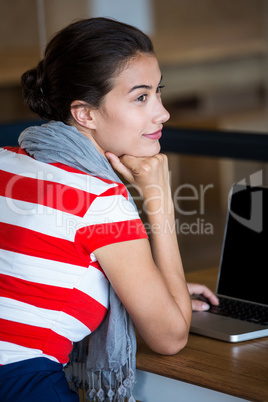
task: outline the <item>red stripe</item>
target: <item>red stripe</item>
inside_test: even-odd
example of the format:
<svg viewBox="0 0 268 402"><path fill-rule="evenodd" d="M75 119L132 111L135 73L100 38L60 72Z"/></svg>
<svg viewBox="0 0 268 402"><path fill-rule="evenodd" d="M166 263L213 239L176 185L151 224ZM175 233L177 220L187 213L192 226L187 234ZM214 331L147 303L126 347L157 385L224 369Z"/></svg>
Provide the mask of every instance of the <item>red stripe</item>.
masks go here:
<svg viewBox="0 0 268 402"><path fill-rule="evenodd" d="M39 349L45 354L55 357L61 364L67 363L69 359L68 356L72 349L72 342L66 338L54 332L50 329L37 327L6 320L0 319L0 337L1 341L8 342L32 349Z"/></svg>
<svg viewBox="0 0 268 402"><path fill-rule="evenodd" d="M77 216L83 217L91 204L95 200L96 195L84 191L76 188L59 183L55 183L50 181L25 177L7 172L1 170L1 178L0 195L9 198L46 206L58 210Z"/></svg>
<svg viewBox="0 0 268 402"><path fill-rule="evenodd" d="M69 303L64 306L63 311L67 314L75 317L85 325L93 332L100 324L104 318L108 309L94 299L86 294L82 292L77 289L73 289L72 298Z"/></svg>
<svg viewBox="0 0 268 402"><path fill-rule="evenodd" d="M97 301L85 293L77 289L68 289L60 287L43 284L40 284L13 277L6 275L0 274L1 287L0 292L0 297L5 297L32 305L41 308L58 311L62 311L80 321L92 331L98 326L105 316L107 309Z"/></svg>
<svg viewBox="0 0 268 402"><path fill-rule="evenodd" d="M10 251L45 259L87 267L90 262L90 256L86 254L79 254L77 248L73 242L63 239L57 238L28 229L0 222L0 248Z"/></svg>
<svg viewBox="0 0 268 402"><path fill-rule="evenodd" d="M112 187L105 191L104 193L100 194L101 198L103 196L107 197L108 196L121 195L128 199L128 195L126 187L123 184L117 183L117 185L116 187Z"/></svg>
<svg viewBox="0 0 268 402"><path fill-rule="evenodd" d="M89 252L90 253L99 248L109 244L126 241L144 238L148 238L146 231L142 222L140 219L118 222L107 223L89 226L79 229L76 234L76 239L83 246L85 250L85 254Z"/></svg>
<svg viewBox="0 0 268 402"><path fill-rule="evenodd" d="M36 306L36 307L48 309L61 311L63 305L70 296L73 289L70 289L27 281L19 278L15 278L11 276L0 274L0 283L1 281L0 296L5 297L29 304Z"/></svg>

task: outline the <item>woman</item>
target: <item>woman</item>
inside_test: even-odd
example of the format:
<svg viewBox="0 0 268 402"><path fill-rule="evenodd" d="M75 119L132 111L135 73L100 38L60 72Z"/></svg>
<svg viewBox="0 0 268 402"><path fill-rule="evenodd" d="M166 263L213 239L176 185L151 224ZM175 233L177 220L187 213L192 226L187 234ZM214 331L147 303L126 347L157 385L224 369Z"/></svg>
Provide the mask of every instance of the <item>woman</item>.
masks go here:
<svg viewBox="0 0 268 402"><path fill-rule="evenodd" d="M152 350L164 354L175 354L185 346L188 336L192 308L189 294L202 294L217 305L217 298L203 285L186 284L176 234L171 229L174 224L174 213L168 175L167 157L159 153L162 126L170 117L161 102L161 74L150 39L136 28L109 19L99 18L79 21L60 31L47 46L44 58L37 67L22 74L22 85L25 100L30 109L49 122L41 127L29 127L19 138L20 148L6 148L1 150L0 161L3 174L1 181L1 236L0 249L2 285L0 364L0 401L76 401L78 397L70 391L62 369L72 348L72 342L76 342L93 332L90 338L88 370L99 371L99 399L130 396L134 381L132 368L135 364L135 335L129 315L140 334ZM118 172L129 183L136 188L143 199L150 228L150 244L131 196L114 171ZM209 306L193 300L193 308L200 310ZM90 389L89 399L94 400L96 392L94 383Z"/></svg>

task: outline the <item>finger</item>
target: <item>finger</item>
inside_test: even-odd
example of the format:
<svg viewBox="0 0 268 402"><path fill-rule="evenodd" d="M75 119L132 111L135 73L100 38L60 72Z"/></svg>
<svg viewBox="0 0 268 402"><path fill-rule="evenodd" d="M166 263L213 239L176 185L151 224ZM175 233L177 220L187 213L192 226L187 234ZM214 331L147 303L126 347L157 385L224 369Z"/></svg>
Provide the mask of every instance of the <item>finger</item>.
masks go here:
<svg viewBox="0 0 268 402"><path fill-rule="evenodd" d="M201 284L191 283L187 283L190 295L201 295L205 297L211 304L218 305L219 303L219 301L217 297L207 286Z"/></svg>
<svg viewBox="0 0 268 402"><path fill-rule="evenodd" d="M125 166L131 171L134 176L138 176L143 172L147 172L150 168L149 161L154 158L148 158L136 157L129 155L123 155L120 159L121 163Z"/></svg>
<svg viewBox="0 0 268 402"><path fill-rule="evenodd" d="M214 305L218 305L219 303L219 301L217 297L208 287L204 286L203 292L199 294L202 294L209 302L210 303Z"/></svg>
<svg viewBox="0 0 268 402"><path fill-rule="evenodd" d="M192 310L195 311L205 311L209 310L210 306L208 303L202 301L196 300L192 300Z"/></svg>
<svg viewBox="0 0 268 402"><path fill-rule="evenodd" d="M106 152L105 154L112 167L128 181L131 182L133 178L133 175L130 169L124 164L121 161L116 155L110 152Z"/></svg>

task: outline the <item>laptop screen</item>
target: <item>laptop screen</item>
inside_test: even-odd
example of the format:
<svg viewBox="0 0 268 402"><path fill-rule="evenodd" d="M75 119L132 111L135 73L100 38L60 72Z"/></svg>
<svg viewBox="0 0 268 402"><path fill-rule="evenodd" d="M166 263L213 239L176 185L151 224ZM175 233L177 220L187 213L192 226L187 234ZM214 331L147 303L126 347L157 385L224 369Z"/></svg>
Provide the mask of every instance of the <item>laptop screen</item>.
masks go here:
<svg viewBox="0 0 268 402"><path fill-rule="evenodd" d="M268 305L267 273L268 267L268 188L246 186L237 184L233 187L230 200L221 259L221 267L218 282L217 294L221 295L261 304Z"/></svg>

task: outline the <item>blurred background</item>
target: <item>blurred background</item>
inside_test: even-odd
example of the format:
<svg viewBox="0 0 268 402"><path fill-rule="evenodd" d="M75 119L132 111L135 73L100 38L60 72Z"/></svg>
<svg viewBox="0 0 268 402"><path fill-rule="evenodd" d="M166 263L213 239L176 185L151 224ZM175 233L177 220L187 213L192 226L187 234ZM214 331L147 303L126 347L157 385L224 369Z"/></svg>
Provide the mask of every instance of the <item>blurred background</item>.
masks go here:
<svg viewBox="0 0 268 402"><path fill-rule="evenodd" d="M46 43L55 32L77 19L95 16L109 16L134 25L142 29L152 38L163 75L164 88L162 97L164 104L172 115L168 125L173 127L246 132L267 134L268 120L268 0L85 0L0 0L0 123L18 122L37 119L23 105L20 86L20 76L25 70L35 66L42 55ZM258 179L259 184L267 185L268 168L265 162L177 154L168 152L176 213L176 229L186 272L219 265L229 190L235 181Z"/></svg>

